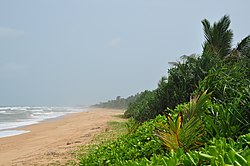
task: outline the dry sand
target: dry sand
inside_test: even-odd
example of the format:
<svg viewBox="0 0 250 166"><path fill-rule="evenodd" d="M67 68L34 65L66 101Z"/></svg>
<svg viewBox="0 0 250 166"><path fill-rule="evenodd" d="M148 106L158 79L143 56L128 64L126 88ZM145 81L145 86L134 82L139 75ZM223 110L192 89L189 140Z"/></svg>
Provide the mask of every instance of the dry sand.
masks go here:
<svg viewBox="0 0 250 166"><path fill-rule="evenodd" d="M47 165L50 163L54 163L58 160L62 164L69 160L73 158L72 152L76 150L79 145L84 144L90 142L94 134L103 131L107 128L107 122L110 121L117 120L113 115L123 114L121 110L103 109L98 109L92 108L85 112L77 113L64 116L63 118L51 121L46 121L35 125L27 126L20 129L27 130L31 131L31 132L15 136L3 138L0 138L0 166L5 165L3 166L17 165L15 166L24 165Z"/></svg>

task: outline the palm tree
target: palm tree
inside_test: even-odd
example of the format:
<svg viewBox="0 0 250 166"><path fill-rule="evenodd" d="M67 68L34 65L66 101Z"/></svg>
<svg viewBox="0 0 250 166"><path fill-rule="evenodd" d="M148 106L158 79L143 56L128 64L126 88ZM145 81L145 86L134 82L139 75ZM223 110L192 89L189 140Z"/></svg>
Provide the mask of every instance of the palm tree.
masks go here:
<svg viewBox="0 0 250 166"><path fill-rule="evenodd" d="M216 57L222 58L226 56L230 53L232 49L231 49L233 34L232 30L230 29L229 28L231 22L229 16L225 15L219 21L214 23L212 27L210 23L207 19L204 19L202 22L204 31L205 39L206 39L203 46L204 50L204 52L209 52L210 56L211 54Z"/></svg>

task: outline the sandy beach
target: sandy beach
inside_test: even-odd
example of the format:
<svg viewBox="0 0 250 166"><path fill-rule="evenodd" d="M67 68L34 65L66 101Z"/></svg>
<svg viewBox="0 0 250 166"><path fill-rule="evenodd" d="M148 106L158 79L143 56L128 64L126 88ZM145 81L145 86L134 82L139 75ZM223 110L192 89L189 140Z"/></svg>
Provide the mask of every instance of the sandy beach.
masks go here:
<svg viewBox="0 0 250 166"><path fill-rule="evenodd" d="M116 120L118 119L112 116L122 114L122 110L102 109L91 108L86 112L84 112L67 115L59 119L47 121L42 122L38 124L24 127L19 129L24 130L28 130L31 132L23 134L4 138L0 138L0 166L8 166L13 165L17 166L26 165L28 166L33 165L47 165L54 162L54 163L58 161L62 164L69 160L73 158L72 153L79 145L84 144L90 142L94 135L99 132L104 131L107 127L107 122Z"/></svg>

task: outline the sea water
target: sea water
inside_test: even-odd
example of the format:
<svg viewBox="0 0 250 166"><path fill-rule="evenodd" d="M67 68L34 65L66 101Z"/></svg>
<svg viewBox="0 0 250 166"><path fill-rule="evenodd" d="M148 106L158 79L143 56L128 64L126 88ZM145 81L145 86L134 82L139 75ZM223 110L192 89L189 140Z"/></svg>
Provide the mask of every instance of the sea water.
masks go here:
<svg viewBox="0 0 250 166"><path fill-rule="evenodd" d="M0 138L5 137L7 137L21 134L29 132L29 131L18 129L20 127L39 123L42 121L54 118L58 118L59 117L67 114L80 112L85 111L86 111L86 107L34 107L24 106L22 107L0 107Z"/></svg>

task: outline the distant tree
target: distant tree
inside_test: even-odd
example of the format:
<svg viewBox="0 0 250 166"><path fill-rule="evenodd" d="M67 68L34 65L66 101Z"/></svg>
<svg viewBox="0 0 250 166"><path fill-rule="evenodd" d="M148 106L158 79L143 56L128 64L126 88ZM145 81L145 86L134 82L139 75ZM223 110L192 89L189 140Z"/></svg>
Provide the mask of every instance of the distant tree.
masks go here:
<svg viewBox="0 0 250 166"><path fill-rule="evenodd" d="M92 105L92 107L103 108L107 108L122 109L127 109L127 107L137 99L141 94L142 93L137 93L139 94L129 96L128 98L122 98L121 96L117 96L115 100L110 100L106 102L102 102L98 104Z"/></svg>

